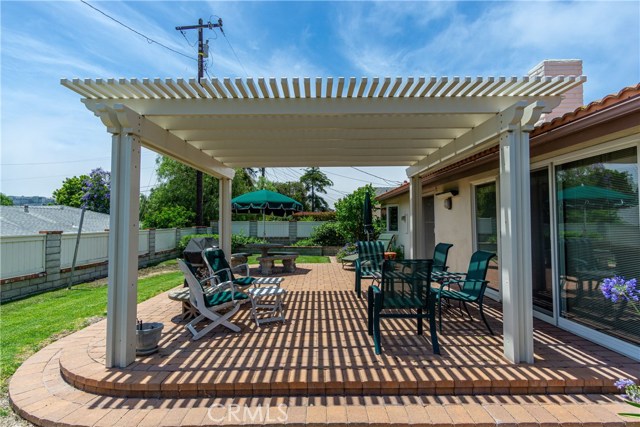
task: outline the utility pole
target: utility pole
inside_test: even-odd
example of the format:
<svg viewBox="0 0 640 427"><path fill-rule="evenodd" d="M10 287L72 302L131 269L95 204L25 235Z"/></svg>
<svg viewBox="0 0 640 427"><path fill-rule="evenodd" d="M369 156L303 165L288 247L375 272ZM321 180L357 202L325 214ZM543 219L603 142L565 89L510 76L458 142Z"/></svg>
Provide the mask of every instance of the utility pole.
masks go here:
<svg viewBox="0 0 640 427"><path fill-rule="evenodd" d="M207 28L211 30L215 28L220 28L220 31L223 32L223 23L221 17L216 24L211 23L210 21L204 24L202 19L199 20L197 25L181 26L176 27L176 30L180 31L196 29L198 30L198 56L197 60L198 64L198 84L203 77L204 73L204 61L205 55L208 56L208 48L205 54L203 40L203 29ZM196 171L196 226L204 226L203 209L203 173L200 171Z"/></svg>

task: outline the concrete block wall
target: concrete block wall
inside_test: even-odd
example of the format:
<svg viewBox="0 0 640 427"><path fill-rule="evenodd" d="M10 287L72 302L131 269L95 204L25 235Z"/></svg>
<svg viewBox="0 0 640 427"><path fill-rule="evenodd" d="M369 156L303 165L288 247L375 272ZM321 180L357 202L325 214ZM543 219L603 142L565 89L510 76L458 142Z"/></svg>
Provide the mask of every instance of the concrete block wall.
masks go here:
<svg viewBox="0 0 640 427"><path fill-rule="evenodd" d="M542 76L552 77L559 76L579 76L583 74L583 67L582 60L576 59L570 59L566 60L544 60L529 71L529 77ZM562 101L559 106L554 109L551 113L542 115L538 124L550 121L554 118L559 117L569 112L571 112L584 105L583 85L579 85L565 93Z"/></svg>
<svg viewBox="0 0 640 427"><path fill-rule="evenodd" d="M61 268L61 231L43 231L39 233L46 235L45 246L45 271L40 273L0 280L0 302L6 302L22 298L31 295L68 286L71 275L71 268ZM73 285L107 277L108 273L108 262L99 263L76 266L73 276ZM179 254L177 249L159 252L155 252L155 230L151 229L149 233L149 248L148 253L139 256L139 269L167 260L177 258ZM207 232L206 226L203 232Z"/></svg>

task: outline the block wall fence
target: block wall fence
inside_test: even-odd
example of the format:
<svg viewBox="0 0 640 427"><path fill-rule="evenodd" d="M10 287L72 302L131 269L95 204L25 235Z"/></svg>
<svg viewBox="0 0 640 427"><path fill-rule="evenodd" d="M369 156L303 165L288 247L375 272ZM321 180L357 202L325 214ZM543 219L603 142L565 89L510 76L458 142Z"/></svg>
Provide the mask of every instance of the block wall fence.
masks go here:
<svg viewBox="0 0 640 427"><path fill-rule="evenodd" d="M77 235L55 231L40 231L39 235L27 236L8 236L0 238L0 302L7 302L35 294L68 286L70 280ZM210 227L195 227L179 229L152 229L140 231L138 253L139 269L179 257L178 244L183 237L188 235L218 233L218 222L212 222ZM108 231L97 233L83 233L80 240L72 284L77 284L108 277ZM266 237L269 241L286 245L310 236L311 231L324 222L299 222L293 221L267 222L266 227L259 221L233 221L232 233L262 237L266 232ZM302 255L334 255L337 248L319 248L289 248L297 251Z"/></svg>

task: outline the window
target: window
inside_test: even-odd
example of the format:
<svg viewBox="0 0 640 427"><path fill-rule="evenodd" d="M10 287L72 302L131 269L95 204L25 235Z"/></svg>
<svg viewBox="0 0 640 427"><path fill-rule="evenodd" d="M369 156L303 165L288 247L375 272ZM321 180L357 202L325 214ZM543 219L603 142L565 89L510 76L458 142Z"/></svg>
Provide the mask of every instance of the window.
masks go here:
<svg viewBox="0 0 640 427"><path fill-rule="evenodd" d="M556 168L556 198L557 208L560 317L564 318L631 343L640 344L640 326L631 304L623 302L613 303L603 297L600 287L604 279L616 276L640 279L640 244L640 225L638 207L638 170L636 147L562 164Z"/></svg>
<svg viewBox="0 0 640 427"><path fill-rule="evenodd" d="M398 231L398 206L387 206L387 231Z"/></svg>
<svg viewBox="0 0 640 427"><path fill-rule="evenodd" d="M496 182L487 183L475 186L474 202L475 206L475 236L476 250L483 250L498 254L497 231L497 205ZM499 276L498 265L494 257L490 263L488 273L487 271L488 288L499 292Z"/></svg>

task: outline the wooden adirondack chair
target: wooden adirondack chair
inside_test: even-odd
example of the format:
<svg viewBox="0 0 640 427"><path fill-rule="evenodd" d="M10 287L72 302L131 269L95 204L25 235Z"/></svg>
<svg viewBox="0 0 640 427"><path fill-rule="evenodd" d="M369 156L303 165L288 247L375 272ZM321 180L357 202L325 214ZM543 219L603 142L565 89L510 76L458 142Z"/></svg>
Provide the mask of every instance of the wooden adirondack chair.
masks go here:
<svg viewBox="0 0 640 427"><path fill-rule="evenodd" d="M369 242L365 241L356 242L359 256L356 261L355 282L355 291L357 296L361 297L361 279L367 277L373 277L373 274L381 272L382 264L384 257L385 248L382 242L378 241Z"/></svg>
<svg viewBox="0 0 640 427"><path fill-rule="evenodd" d="M494 334L483 312L483 300L488 281L486 280L486 276L490 260L497 254L485 251L476 251L472 256L469 265L467 273L449 273L450 278L445 279L435 291L437 296L440 328L440 332L442 332L442 299L456 300L461 302L472 321L472 318L465 303L478 303L480 315L491 335ZM452 289L451 284L456 284L460 289Z"/></svg>
<svg viewBox="0 0 640 427"><path fill-rule="evenodd" d="M209 277L203 280L212 282L210 290L206 292L202 285L202 282L196 278L193 267L186 261L178 259L178 264L184 275L189 287L191 305L196 309L199 315L185 326L193 334L192 339L197 340L218 326L223 326L235 332L239 332L240 328L236 325L228 320L240 309L241 303L248 299L247 295L236 290L232 280L222 281L219 278ZM198 331L195 325L206 319L211 320L210 324Z"/></svg>

